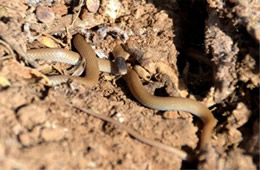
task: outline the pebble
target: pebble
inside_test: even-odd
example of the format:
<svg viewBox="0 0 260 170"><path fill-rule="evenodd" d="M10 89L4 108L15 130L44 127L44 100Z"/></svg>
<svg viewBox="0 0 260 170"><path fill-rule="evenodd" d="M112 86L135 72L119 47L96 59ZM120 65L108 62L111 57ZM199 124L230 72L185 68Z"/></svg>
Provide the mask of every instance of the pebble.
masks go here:
<svg viewBox="0 0 260 170"><path fill-rule="evenodd" d="M44 23L49 24L47 23L52 23L54 21L55 17L55 15L52 9L48 7L44 6L39 6L38 8L37 6L36 12L36 16L38 20Z"/></svg>
<svg viewBox="0 0 260 170"><path fill-rule="evenodd" d="M86 4L87 8L89 11L89 12L94 13L96 13L98 10L100 6L100 0L86 0Z"/></svg>

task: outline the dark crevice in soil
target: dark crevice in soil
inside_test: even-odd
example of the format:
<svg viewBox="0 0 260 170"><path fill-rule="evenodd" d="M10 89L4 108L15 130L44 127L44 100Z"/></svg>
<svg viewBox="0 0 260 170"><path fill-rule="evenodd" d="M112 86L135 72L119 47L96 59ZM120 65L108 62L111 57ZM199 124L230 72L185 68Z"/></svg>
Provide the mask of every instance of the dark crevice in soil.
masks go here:
<svg viewBox="0 0 260 170"><path fill-rule="evenodd" d="M172 7L162 5L165 4L169 4L169 2L166 3L160 2L161 3L153 2L158 9L166 10L167 11L174 10L174 14L169 11L169 16L173 18L175 29L175 38L174 43L177 49L180 53L178 57L177 64L181 78L183 79L191 93L203 97L207 95L209 89L213 84L213 75L212 66L208 64L210 63L210 59L204 53L204 42L205 34L204 36L205 28L205 22L207 15L206 6L206 2L201 0L197 1L189 0L178 0L177 7L174 3ZM196 54L194 56L194 50Z"/></svg>
<svg viewBox="0 0 260 170"><path fill-rule="evenodd" d="M191 93L200 95L203 97L205 97L209 89L212 85L213 80L212 69L210 66L203 62L203 58L208 58L204 55L205 21L206 17L207 17L205 1L191 1L188 0L184 1L178 1L180 8L178 13L179 23L175 26L182 28L182 39L183 41L181 45L177 44L175 45L180 53L178 57L177 64L180 73L184 78L186 84ZM197 58L196 55L201 56L200 58Z"/></svg>

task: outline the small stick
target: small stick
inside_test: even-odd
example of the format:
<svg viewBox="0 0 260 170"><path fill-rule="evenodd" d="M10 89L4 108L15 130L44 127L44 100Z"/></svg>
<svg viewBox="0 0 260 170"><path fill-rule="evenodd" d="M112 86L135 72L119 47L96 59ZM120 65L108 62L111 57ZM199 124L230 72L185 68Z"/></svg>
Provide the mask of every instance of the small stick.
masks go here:
<svg viewBox="0 0 260 170"><path fill-rule="evenodd" d="M146 138L142 136L138 133L130 128L122 124L111 118L104 115L99 114L95 111L91 109L83 109L76 106L73 106L74 108L95 117L107 122L111 123L116 126L124 130L130 135L140 141L146 144L163 150L172 154L176 155L182 159L183 160L187 160L187 153L179 149L171 147L162 143L149 139Z"/></svg>

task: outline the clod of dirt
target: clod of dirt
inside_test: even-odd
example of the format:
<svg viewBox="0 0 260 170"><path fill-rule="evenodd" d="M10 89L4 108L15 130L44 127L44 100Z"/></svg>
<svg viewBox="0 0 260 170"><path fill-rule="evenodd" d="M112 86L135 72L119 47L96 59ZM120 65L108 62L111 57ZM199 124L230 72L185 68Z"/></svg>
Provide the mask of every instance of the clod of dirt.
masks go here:
<svg viewBox="0 0 260 170"><path fill-rule="evenodd" d="M238 0L229 0L229 2L217 0L208 0L209 5L214 8L216 8L219 12L220 13L226 13L226 17L227 16L233 20L232 22L237 25L244 25L250 35L256 39L258 42L260 39L260 15L260 10L259 1L255 1L251 0L252 1ZM233 7L231 9L230 5L231 6Z"/></svg>
<svg viewBox="0 0 260 170"><path fill-rule="evenodd" d="M65 129L61 128L46 128L44 129L43 129L41 133L41 137L42 137L44 141L49 142L55 141L59 141L63 139L65 135Z"/></svg>
<svg viewBox="0 0 260 170"><path fill-rule="evenodd" d="M39 6L36 10L36 16L38 20L44 23L48 24L53 22L55 18L55 15L52 9L48 7L43 6Z"/></svg>
<svg viewBox="0 0 260 170"><path fill-rule="evenodd" d="M3 6L0 6L0 17L1 19L4 15L5 17L5 15L7 11Z"/></svg>
<svg viewBox="0 0 260 170"><path fill-rule="evenodd" d="M40 142L40 137L39 139L40 134L40 130L41 128L42 127L39 126L35 127L32 131L27 133L23 133L19 135L19 139L23 146L32 146Z"/></svg>
<svg viewBox="0 0 260 170"><path fill-rule="evenodd" d="M25 98L25 93L27 92L23 92L21 93L18 89L10 88L2 92L2 95L6 97L0 97L0 107L1 105L9 108L17 108L27 103L28 102ZM10 99L8 102L7 99Z"/></svg>
<svg viewBox="0 0 260 170"><path fill-rule="evenodd" d="M17 114L22 125L28 129L30 129L36 125L40 124L44 122L45 122L46 118L46 110L43 108L39 106L35 105L30 105L23 107L19 110Z"/></svg>
<svg viewBox="0 0 260 170"><path fill-rule="evenodd" d="M247 87L252 89L258 86L260 86L260 72L257 71L257 64L255 60L252 56L253 55L247 54L243 60L242 61L239 68L238 68L240 79L240 80L246 83L247 83Z"/></svg>
<svg viewBox="0 0 260 170"><path fill-rule="evenodd" d="M238 103L237 107L232 113L232 117L231 115L228 119L229 125L227 125L227 128L231 127L236 128L238 128L245 124L249 119L251 115L251 112L244 103L240 102L241 103Z"/></svg>
<svg viewBox="0 0 260 170"><path fill-rule="evenodd" d="M51 7L53 8L51 8L53 12L54 12L56 16L62 16L67 14L68 10L67 6L63 5L65 4L60 3L56 3Z"/></svg>
<svg viewBox="0 0 260 170"><path fill-rule="evenodd" d="M122 3L118 0L110 0L106 2L105 7L105 14L110 17L110 18L115 19L119 16L121 11L120 10Z"/></svg>
<svg viewBox="0 0 260 170"><path fill-rule="evenodd" d="M252 160L249 155L246 155L243 150L238 149L233 151L232 151L229 153L228 153L227 157L229 157L225 163L223 169L234 169L238 170L251 169L256 169L255 165L253 164Z"/></svg>

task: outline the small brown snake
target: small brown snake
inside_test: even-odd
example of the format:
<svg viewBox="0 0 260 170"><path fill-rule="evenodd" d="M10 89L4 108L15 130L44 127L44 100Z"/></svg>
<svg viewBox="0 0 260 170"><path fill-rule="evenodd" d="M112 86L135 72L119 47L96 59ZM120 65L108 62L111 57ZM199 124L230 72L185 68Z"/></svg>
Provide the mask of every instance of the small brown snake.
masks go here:
<svg viewBox="0 0 260 170"><path fill-rule="evenodd" d="M97 59L94 51L91 47L79 33L73 39L73 43L75 47L78 51L80 56L74 52L63 49L40 49L28 50L27 55L32 59L41 59L60 62L67 63L75 65L78 61L81 55L81 58L86 61L85 77L66 76L53 76L49 77L53 85L58 84L65 82L70 79L79 83L83 83L88 87L92 87L98 83L99 71L114 73L116 70L114 67L112 62L105 60ZM202 133L200 139L200 150L203 149L210 139L211 137L212 131L215 126L217 121L213 115L207 107L200 103L194 100L186 98L174 97L161 97L155 96L147 92L143 86L140 79L135 71L128 66L127 73L122 77L127 83L130 90L133 95L140 103L149 108L160 110L175 110L186 111L191 113L199 117L203 121L204 125ZM156 143L150 143L139 138L140 140L151 145L156 146L169 152L170 149L164 146L159 146L158 142L152 141ZM182 153L178 154L185 160L186 155ZM116 55L120 56L121 54L120 50L118 50ZM106 120L102 116L101 119ZM177 153L174 151L171 153Z"/></svg>

